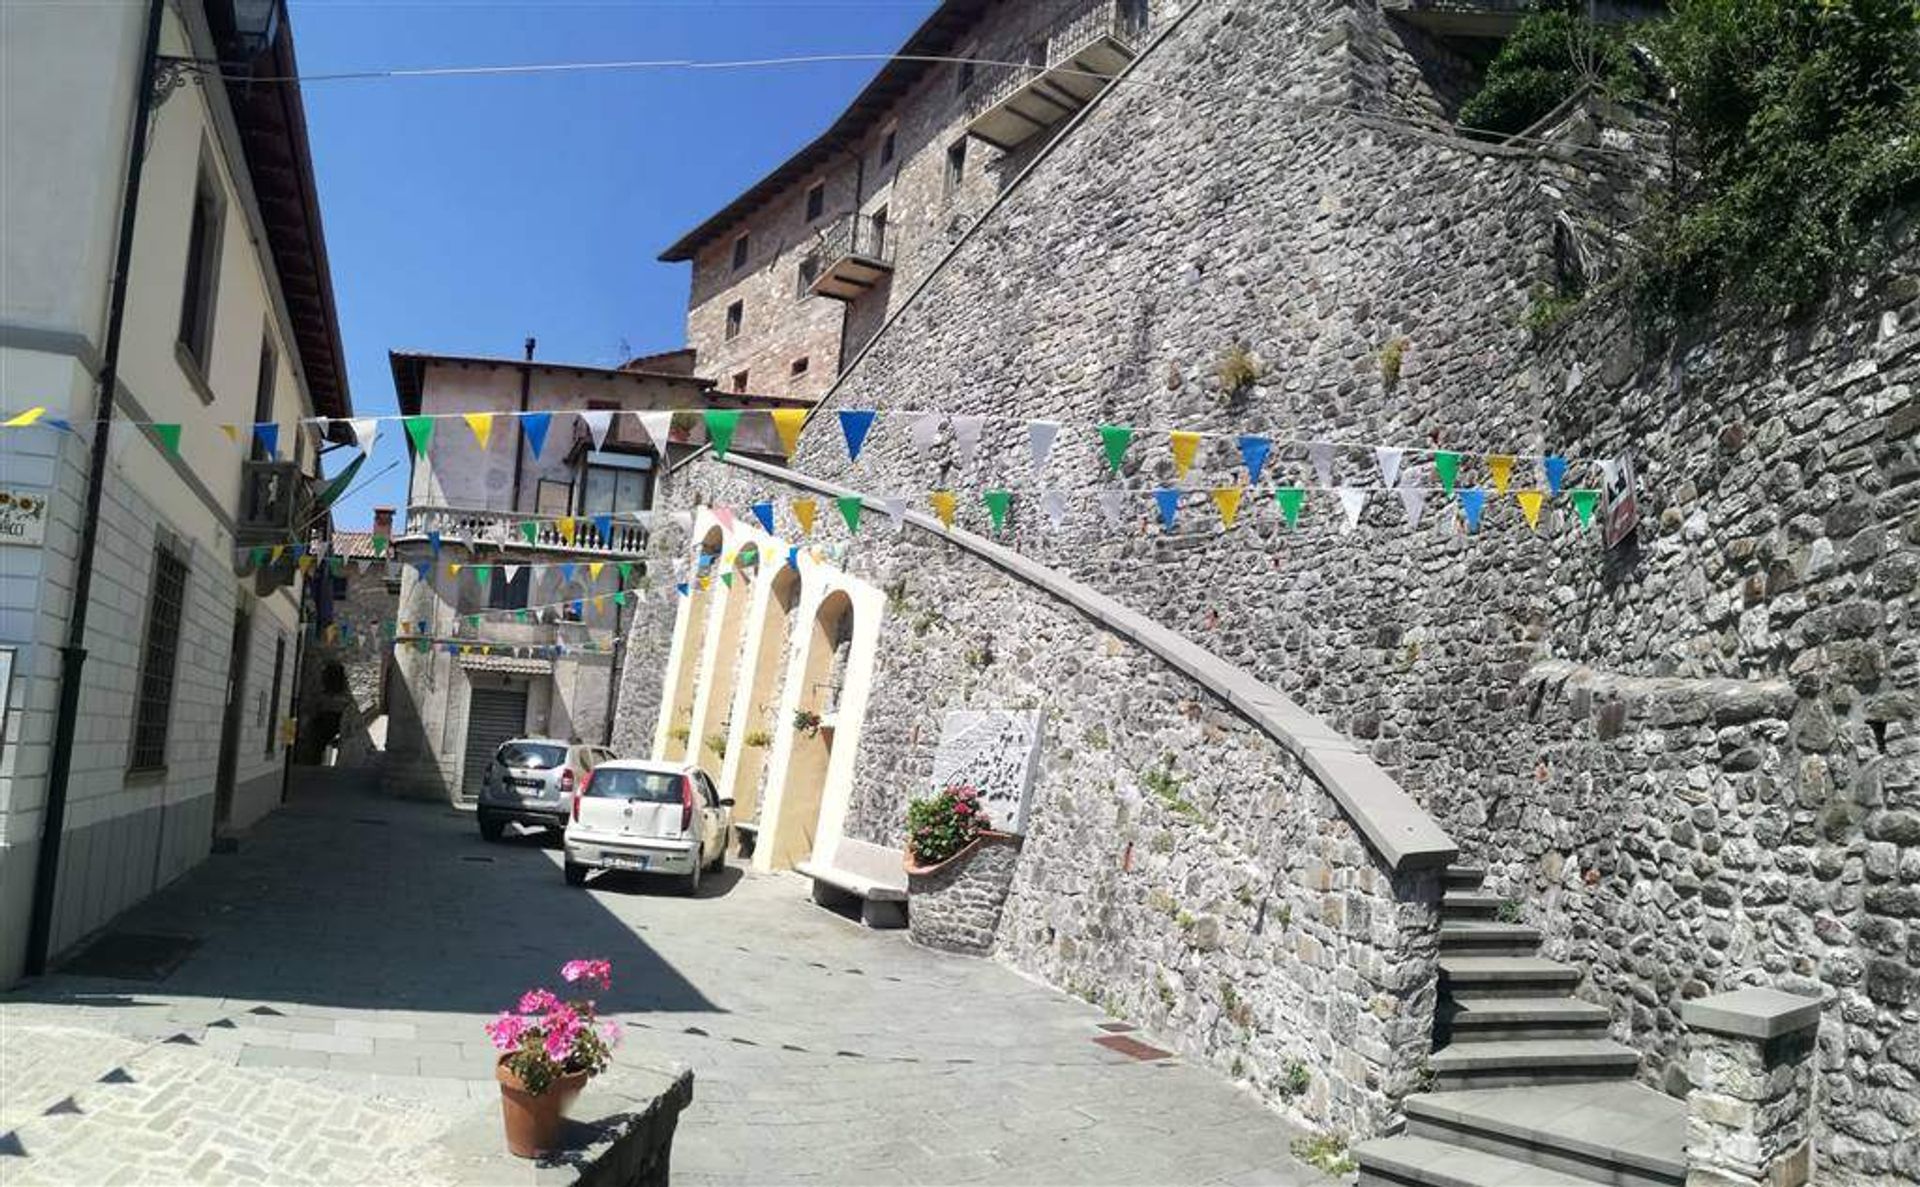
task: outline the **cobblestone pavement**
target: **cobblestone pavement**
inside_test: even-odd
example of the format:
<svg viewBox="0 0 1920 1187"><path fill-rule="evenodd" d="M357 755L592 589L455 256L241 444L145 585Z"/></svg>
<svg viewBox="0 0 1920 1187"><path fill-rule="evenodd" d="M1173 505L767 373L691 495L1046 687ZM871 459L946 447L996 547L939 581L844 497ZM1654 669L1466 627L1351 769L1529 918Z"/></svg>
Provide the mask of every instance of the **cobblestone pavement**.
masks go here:
<svg viewBox="0 0 1920 1187"><path fill-rule="evenodd" d="M674 1183L1310 1183L1331 1181L1287 1154L1296 1131L1212 1073L1171 1060L1139 1061L1095 1044L1109 1020L1097 1010L991 963L918 949L900 932L872 932L808 902L803 879L727 872L690 901L642 878L596 879L584 892L563 885L556 852L534 835L488 846L468 819L431 804L395 802L314 776L233 855L218 856L116 924L117 931L196 936L195 952L160 983L53 975L0 999L0 1134L0 1179L9 1183L418 1181L419 1153L435 1135L498 1099L481 1023L531 985L557 983L557 965L574 955L611 958L616 985L601 1003L629 1028L620 1061L695 1068L695 1098L675 1141Z"/></svg>

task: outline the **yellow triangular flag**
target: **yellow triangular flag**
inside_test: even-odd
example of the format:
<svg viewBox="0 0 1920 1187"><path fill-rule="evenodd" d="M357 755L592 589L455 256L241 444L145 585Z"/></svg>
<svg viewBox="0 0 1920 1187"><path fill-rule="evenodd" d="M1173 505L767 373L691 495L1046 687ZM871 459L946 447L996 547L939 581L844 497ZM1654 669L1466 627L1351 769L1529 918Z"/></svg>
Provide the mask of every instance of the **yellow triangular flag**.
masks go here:
<svg viewBox="0 0 1920 1187"><path fill-rule="evenodd" d="M1201 438L1201 433L1189 431L1172 431L1169 435L1177 477L1184 477L1195 459Z"/></svg>
<svg viewBox="0 0 1920 1187"><path fill-rule="evenodd" d="M1517 492L1515 496L1530 528L1536 528L1544 500L1544 493L1537 489Z"/></svg>
<svg viewBox="0 0 1920 1187"><path fill-rule="evenodd" d="M570 544L574 541L575 529L575 520L571 517L564 516L557 519L556 526L565 541Z"/></svg>
<svg viewBox="0 0 1920 1187"><path fill-rule="evenodd" d="M285 552L285 545L275 545L271 547L270 557L271 561L277 564Z"/></svg>
<svg viewBox="0 0 1920 1187"><path fill-rule="evenodd" d="M703 575L699 579L699 589L704 590L710 589L711 584L711 578Z"/></svg>
<svg viewBox="0 0 1920 1187"><path fill-rule="evenodd" d="M605 611L606 595L598 595L593 600L596 612Z"/></svg>
<svg viewBox="0 0 1920 1187"><path fill-rule="evenodd" d="M306 574L310 572L317 560L311 555L305 555L298 558L297 565L301 574Z"/></svg>
<svg viewBox="0 0 1920 1187"><path fill-rule="evenodd" d="M1243 489L1239 487L1214 488L1209 493L1211 499L1219 513L1225 528L1232 529L1243 494Z"/></svg>
<svg viewBox="0 0 1920 1187"><path fill-rule="evenodd" d="M1515 457L1508 455L1490 455L1487 459L1487 466L1492 478L1496 493L1502 494L1506 493Z"/></svg>
<svg viewBox="0 0 1920 1187"><path fill-rule="evenodd" d="M816 502L811 499L794 499L791 504L792 513L799 526L802 536L810 534L814 521L816 509Z"/></svg>
<svg viewBox="0 0 1920 1187"><path fill-rule="evenodd" d="M597 581L604 566L604 562L591 562L588 566L590 578L592 580Z"/></svg>
<svg viewBox="0 0 1920 1187"><path fill-rule="evenodd" d="M457 576L463 566L459 563L449 563L447 567L450 576Z"/></svg>
<svg viewBox="0 0 1920 1187"><path fill-rule="evenodd" d="M957 500L953 491L933 491L929 497L931 503L944 526L951 528L954 518Z"/></svg>
<svg viewBox="0 0 1920 1187"><path fill-rule="evenodd" d="M232 444L239 444L239 433L238 426L231 424L221 424L219 427Z"/></svg>
<svg viewBox="0 0 1920 1187"><path fill-rule="evenodd" d="M796 451L800 433L806 421L808 410L803 408L789 408L770 411L770 416L789 457Z"/></svg>
<svg viewBox="0 0 1920 1187"><path fill-rule="evenodd" d="M13 416L2 422L5 427L23 427L33 424L43 416L46 410L44 406L35 406Z"/></svg>
<svg viewBox="0 0 1920 1187"><path fill-rule="evenodd" d="M493 413L483 412L470 412L463 414L463 418L472 431L481 449L486 450L489 444L493 417Z"/></svg>

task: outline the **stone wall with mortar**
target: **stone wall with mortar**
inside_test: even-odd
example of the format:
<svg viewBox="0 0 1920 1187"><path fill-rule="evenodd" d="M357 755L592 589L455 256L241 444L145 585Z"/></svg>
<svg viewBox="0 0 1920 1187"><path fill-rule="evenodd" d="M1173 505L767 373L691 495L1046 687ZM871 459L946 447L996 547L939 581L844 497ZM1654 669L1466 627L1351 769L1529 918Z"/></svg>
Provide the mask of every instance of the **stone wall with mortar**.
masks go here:
<svg viewBox="0 0 1920 1187"><path fill-rule="evenodd" d="M1920 541L1917 254L1912 248L1807 321L1729 324L1677 345L1641 342L1625 316L1596 307L1542 338L1520 328L1534 287L1549 281L1556 222L1595 201L1583 184L1632 159L1604 136L1537 155L1450 141L1402 124L1300 106L1296 98L1380 99L1374 80L1425 77L1367 3L1258 6L1204 0L1171 37L1006 199L840 385L827 407L939 408L995 417L970 464L943 438L924 452L884 418L852 467L830 422L808 433L797 467L878 494L958 490L965 524L982 528L981 488L1006 486L1016 501L1003 541L1198 639L1364 741L1547 933L1547 952L1587 969L1583 993L1614 1008L1616 1036L1644 1051L1647 1079L1677 1088L1680 1000L1754 980L1825 991L1817 1159L1826 1182L1869 1182L1920 1171L1915 1084L1920 1071L1920 862L1915 592ZM1186 495L1174 531L1153 524L1148 489L1175 483L1164 435L1143 431L1119 477L1107 476L1091 427L1098 421L1212 431L1184 487L1238 482L1234 433L1337 441L1334 481L1378 487L1367 442L1465 450L1464 484L1490 481L1476 451L1635 456L1643 505L1637 549L1610 558L1558 503L1533 532L1511 499L1495 500L1480 533L1467 535L1436 493L1416 528L1391 493L1375 490L1357 531L1343 535L1333 496L1314 490L1297 531L1256 495L1226 533L1199 490ZM1092 992L1143 993L1132 945L1059 931L1043 946L1019 890L1009 907L1008 956ZM1028 843L1058 902L1117 878L1100 850L1036 835ZM863 786L899 798L923 782L927 736L863 755ZM1083 739L1115 712L1115 690L1094 675L1068 686L1067 719ZM1011 614L986 633L1017 668L1052 645ZM1244 393L1222 392L1214 364L1237 341L1258 358L1263 377ZM1031 474L1022 420L1068 423L1047 474ZM925 605L929 630L986 601L964 580ZM1116 485L1134 492L1136 516L1120 531L1103 522L1092 492ZM1234 810L1255 855L1284 856L1295 841ZM1281 481L1318 484L1301 448L1286 446L1269 465ZM1034 508L1042 482L1071 496L1058 531ZM1204 986L1182 980L1166 1010L1205 1018ZM1181 873L1207 901L1225 863L1209 860ZM1160 747L1126 736L1136 787ZM1231 749L1203 736L1176 753L1208 765ZM884 799L855 820L874 831L894 815ZM1598 466L1581 461L1569 481L1599 486ZM1088 958L1120 975L1084 982ZM1414 454L1408 467L1432 486L1430 461ZM1382 366L1387 343L1402 343L1396 373ZM962 688L973 641L950 670Z"/></svg>
<svg viewBox="0 0 1920 1187"><path fill-rule="evenodd" d="M1391 875L1337 804L1291 754L1213 694L1143 649L945 541L913 529L897 534L875 513L857 537L824 543L824 551L850 572L891 593L880 642L881 664L868 702L845 831L863 840L903 848L906 800L928 788L943 722L952 711L1018 708L1040 715L1043 734L1025 841L999 930L998 957L1144 1026L1189 1056L1206 1061L1313 1124L1355 1135L1377 1133L1420 1080L1436 1000L1438 873ZM704 458L675 473L661 492L677 508L705 501L730 506L807 493ZM667 636L658 630L629 636L631 706L656 704ZM652 729L622 697L620 736Z"/></svg>
<svg viewBox="0 0 1920 1187"><path fill-rule="evenodd" d="M983 955L991 952L999 936L999 921L1019 863L1021 839L990 837L975 841L967 850L924 872L909 869L908 882L910 901L909 925L915 942L962 954Z"/></svg>

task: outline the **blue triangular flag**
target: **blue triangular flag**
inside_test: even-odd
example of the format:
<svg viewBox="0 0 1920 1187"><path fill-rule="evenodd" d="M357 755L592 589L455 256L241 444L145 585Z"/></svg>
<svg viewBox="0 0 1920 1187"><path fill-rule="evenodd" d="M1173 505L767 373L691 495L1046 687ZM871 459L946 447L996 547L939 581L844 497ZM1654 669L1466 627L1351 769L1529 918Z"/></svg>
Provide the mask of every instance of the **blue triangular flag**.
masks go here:
<svg viewBox="0 0 1920 1187"><path fill-rule="evenodd" d="M608 514L601 514L593 517L593 522L603 544L609 543L611 539L612 516Z"/></svg>
<svg viewBox="0 0 1920 1187"><path fill-rule="evenodd" d="M1272 444L1271 440L1257 435L1243 435L1237 440L1243 461L1248 471L1248 480L1250 484L1259 482L1263 468L1271 450Z"/></svg>
<svg viewBox="0 0 1920 1187"><path fill-rule="evenodd" d="M431 549L435 554L439 553L442 547L442 537L440 532L436 530L428 533L429 544Z"/></svg>
<svg viewBox="0 0 1920 1187"><path fill-rule="evenodd" d="M1158 506L1164 529L1172 530L1180 498L1180 490L1163 488L1154 491L1153 496Z"/></svg>
<svg viewBox="0 0 1920 1187"><path fill-rule="evenodd" d="M558 566L563 581L572 581L575 565L572 563L563 563Z"/></svg>
<svg viewBox="0 0 1920 1187"><path fill-rule="evenodd" d="M529 412L521 414L520 418L522 430L532 450L534 457L538 458L543 451L552 416L550 412Z"/></svg>
<svg viewBox="0 0 1920 1187"><path fill-rule="evenodd" d="M258 423L253 426L254 438L262 447L271 458L277 458L277 447L279 431L278 423Z"/></svg>
<svg viewBox="0 0 1920 1187"><path fill-rule="evenodd" d="M1564 477L1568 467L1568 460L1563 456L1549 455L1541 458L1541 466L1547 481L1550 495L1558 496L1561 491Z"/></svg>
<svg viewBox="0 0 1920 1187"><path fill-rule="evenodd" d="M690 587L688 583L682 582L675 585L676 592L681 596L688 596Z"/></svg>
<svg viewBox="0 0 1920 1187"><path fill-rule="evenodd" d="M798 559L799 551L798 547L792 547L788 549L787 560L787 564L796 569L798 568Z"/></svg>
<svg viewBox="0 0 1920 1187"><path fill-rule="evenodd" d="M418 562L415 566L419 577L423 579L428 578L432 567L431 562Z"/></svg>
<svg viewBox="0 0 1920 1187"><path fill-rule="evenodd" d="M581 600L574 600L571 605L573 612L577 615L584 615L584 602Z"/></svg>
<svg viewBox="0 0 1920 1187"><path fill-rule="evenodd" d="M856 461L875 418L876 411L868 409L839 410L838 415L845 439L850 461Z"/></svg>
<svg viewBox="0 0 1920 1187"><path fill-rule="evenodd" d="M772 502L760 502L752 504L750 509L761 525L764 531L771 535L774 531L774 508Z"/></svg>
<svg viewBox="0 0 1920 1187"><path fill-rule="evenodd" d="M1485 507L1487 494L1484 488L1462 488L1458 493L1458 498L1470 531L1478 531Z"/></svg>

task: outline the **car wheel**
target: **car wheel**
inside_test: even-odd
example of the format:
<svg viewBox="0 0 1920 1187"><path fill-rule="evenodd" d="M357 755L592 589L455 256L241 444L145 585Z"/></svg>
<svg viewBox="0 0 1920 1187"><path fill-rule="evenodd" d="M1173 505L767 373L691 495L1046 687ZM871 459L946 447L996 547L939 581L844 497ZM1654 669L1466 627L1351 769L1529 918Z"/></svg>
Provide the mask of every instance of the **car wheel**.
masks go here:
<svg viewBox="0 0 1920 1187"><path fill-rule="evenodd" d="M478 820L480 834L486 842L498 842L502 838L505 822L482 814Z"/></svg>
<svg viewBox="0 0 1920 1187"><path fill-rule="evenodd" d="M691 871L682 878L680 890L683 895L691 897L697 896L701 882L703 868L697 859Z"/></svg>
<svg viewBox="0 0 1920 1187"><path fill-rule="evenodd" d="M563 870L566 883L571 886L584 886L589 870L587 866L569 860L564 862Z"/></svg>
<svg viewBox="0 0 1920 1187"><path fill-rule="evenodd" d="M708 867L709 871L717 873L723 870L725 866L728 850L732 842L731 829L724 833L714 858Z"/></svg>

